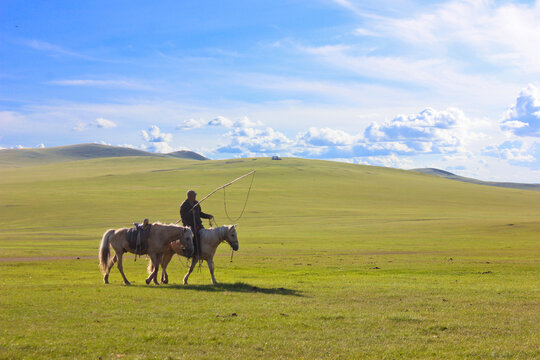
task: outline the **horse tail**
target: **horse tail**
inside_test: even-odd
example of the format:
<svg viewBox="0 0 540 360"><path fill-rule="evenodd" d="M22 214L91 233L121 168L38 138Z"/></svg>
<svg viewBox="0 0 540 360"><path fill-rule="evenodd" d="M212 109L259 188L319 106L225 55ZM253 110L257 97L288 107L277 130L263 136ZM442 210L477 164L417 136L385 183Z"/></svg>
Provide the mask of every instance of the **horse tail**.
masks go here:
<svg viewBox="0 0 540 360"><path fill-rule="evenodd" d="M99 265L102 272L105 273L110 259L110 236L114 235L115 230L114 229L110 229L105 232L102 238L102 239L99 250Z"/></svg>

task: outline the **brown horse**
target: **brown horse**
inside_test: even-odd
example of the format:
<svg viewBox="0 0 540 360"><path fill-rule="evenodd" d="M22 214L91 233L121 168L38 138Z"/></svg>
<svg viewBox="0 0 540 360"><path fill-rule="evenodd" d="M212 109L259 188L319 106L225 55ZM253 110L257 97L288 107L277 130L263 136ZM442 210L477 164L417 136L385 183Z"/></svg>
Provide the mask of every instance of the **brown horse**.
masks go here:
<svg viewBox="0 0 540 360"><path fill-rule="evenodd" d="M149 234L147 252L155 269L146 280L147 285L153 280L155 284L158 284L157 279L158 268L162 258L163 253L169 248L169 244L180 239L182 256L192 256L194 250L193 241L193 234L190 228L172 224L168 225L157 222L152 224ZM103 235L99 251L99 262L101 270L104 275L103 280L107 285L110 270L118 260L118 268L126 285L130 285L123 271L122 258L124 252L136 253L135 249L130 247L127 236L128 228L112 229L106 231ZM111 259L110 246L114 248L115 254Z"/></svg>
<svg viewBox="0 0 540 360"><path fill-rule="evenodd" d="M193 254L193 256L190 268L183 279L183 283L186 284L191 273L199 260L204 260L207 262L213 284L217 284L214 274L214 264L213 260L217 247L223 242L227 242L235 252L238 250L239 246L236 228L236 225L227 225L208 229L202 229L199 231L200 243L200 254ZM173 244L169 244L166 249L161 260L162 270L161 282L165 284L168 283L168 275L166 271L167 266L175 252L184 256L179 248ZM149 273L153 273L155 270L153 263L149 263L148 270Z"/></svg>

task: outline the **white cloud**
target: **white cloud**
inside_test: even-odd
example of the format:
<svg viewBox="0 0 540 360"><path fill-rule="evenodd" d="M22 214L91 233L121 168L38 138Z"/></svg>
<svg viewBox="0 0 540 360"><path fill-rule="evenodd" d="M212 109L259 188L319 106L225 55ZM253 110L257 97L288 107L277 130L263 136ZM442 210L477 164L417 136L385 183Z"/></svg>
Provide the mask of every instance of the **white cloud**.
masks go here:
<svg viewBox="0 0 540 360"><path fill-rule="evenodd" d="M346 9L359 16L366 17L376 17L376 16L362 10L355 2L348 0L332 0L334 3Z"/></svg>
<svg viewBox="0 0 540 360"><path fill-rule="evenodd" d="M259 121L252 121L246 116L243 117L237 120L233 123L233 127L240 128L256 127L263 126L263 123Z"/></svg>
<svg viewBox="0 0 540 360"><path fill-rule="evenodd" d="M355 28L354 34L361 36L379 36L379 34L369 29L363 28L357 28L356 30Z"/></svg>
<svg viewBox="0 0 540 360"><path fill-rule="evenodd" d="M310 46L299 46L298 49L317 58L333 67L369 78L378 79L395 82L403 82L433 88L462 89L474 81L481 83L486 82L481 77L473 75L461 75L454 65L442 57L408 58L403 56L379 55L371 55L358 50L351 46L340 44L342 45Z"/></svg>
<svg viewBox="0 0 540 360"><path fill-rule="evenodd" d="M222 153L241 153L245 151L264 154L281 150L288 148L294 143L282 133L271 128L269 127L264 129L246 128L236 128L225 135L231 138L229 145L221 146L215 151Z"/></svg>
<svg viewBox="0 0 540 360"><path fill-rule="evenodd" d="M184 146L174 146L169 143L165 142L152 142L148 144L143 144L139 146L135 146L130 144L118 145L119 146L146 151L158 153L167 153L179 151L183 150L188 151L193 151L189 148ZM199 154L204 155L201 151L197 151Z"/></svg>
<svg viewBox="0 0 540 360"><path fill-rule="evenodd" d="M251 128L256 127L263 126L262 122L250 120L247 116L242 117L234 121L233 121L226 117L222 116L218 116L208 121L201 119L198 120L194 119L185 120L175 127L178 130L188 130L198 128L205 126L231 128Z"/></svg>
<svg viewBox="0 0 540 360"><path fill-rule="evenodd" d="M172 140L172 134L167 133L163 133L157 125L153 125L146 130L141 131L142 138L146 141L150 143L141 145L141 149L152 152L161 153L167 153L180 150L184 150L184 147L176 147L170 144Z"/></svg>
<svg viewBox="0 0 540 360"><path fill-rule="evenodd" d="M43 41L34 39L30 40L26 40L22 41L23 44L33 49L51 54L52 55L62 55L66 56L75 57L86 58L86 56L80 54L64 48L60 46Z"/></svg>
<svg viewBox="0 0 540 360"><path fill-rule="evenodd" d="M174 147L173 147L169 144L165 142L152 142L151 144L147 145L142 145L142 149L146 151L158 153L168 153L176 151Z"/></svg>
<svg viewBox="0 0 540 360"><path fill-rule="evenodd" d="M538 89L533 85L528 85L528 87L522 90L516 101L516 103L509 108L504 115L501 121L501 128L519 136L523 136L540 137L540 95Z"/></svg>
<svg viewBox="0 0 540 360"><path fill-rule="evenodd" d="M417 114L406 115L400 115L389 121L379 124L375 122L371 123L365 131L364 135L366 140L372 142L399 142L420 153L446 153L458 151L470 137L474 135L470 131L470 120L458 109L453 108L443 111L438 111L430 108L426 108Z"/></svg>
<svg viewBox="0 0 540 360"><path fill-rule="evenodd" d="M395 18L374 17L368 20L369 22L357 31L357 35L368 36L376 35L398 39L407 44L451 56L453 49L462 49L468 51L470 56L475 56L486 62L505 67L511 66L536 72L540 71L540 52L537 46L531 45L540 43L540 2L530 5L511 2L500 2L480 0L455 0L442 3L407 18ZM364 27L369 27L370 33L363 32Z"/></svg>
<svg viewBox="0 0 540 360"><path fill-rule="evenodd" d="M537 77L540 73L540 47L531 45L540 43L540 0L531 5L509 1L501 2L488 0L457 0L426 4L413 10L398 11L399 17L363 14L358 9L376 7L365 2L336 0L334 2L360 16L358 27L353 33L364 38L359 42L351 42L348 36L341 36L341 43L296 45L296 49L310 56L309 60L325 64L338 74L348 72L353 80L357 74L356 84L379 84L395 90L404 88L424 98L431 98L431 104L443 97L449 102L474 113L481 107L495 109L494 113L484 115L493 116L502 100L514 91L516 85ZM376 4L380 14L384 12L385 5Z"/></svg>
<svg viewBox="0 0 540 360"><path fill-rule="evenodd" d="M108 120L104 118L98 118L91 124L98 128L113 128L117 127L117 124L112 121Z"/></svg>
<svg viewBox="0 0 540 360"><path fill-rule="evenodd" d="M531 167L532 163L536 163L540 169L540 142L535 142L529 145L519 140L514 141L506 141L498 145L492 145L488 146L484 149L483 154L503 160L507 160L512 164L520 166L524 166Z"/></svg>
<svg viewBox="0 0 540 360"><path fill-rule="evenodd" d="M329 128L319 128L311 127L308 131L304 133L299 135L298 139L310 145L319 146L341 146L350 145L354 143L357 138L343 131Z"/></svg>
<svg viewBox="0 0 540 360"><path fill-rule="evenodd" d="M197 120L192 118L193 119L184 120L178 125L176 127L177 130L188 130L192 129L199 128L205 125L206 123L205 121L201 119Z"/></svg>
<svg viewBox="0 0 540 360"><path fill-rule="evenodd" d="M9 149L25 149L29 148L22 145L14 145L16 146L8 147L4 147L0 146L0 150Z"/></svg>
<svg viewBox="0 0 540 360"><path fill-rule="evenodd" d="M157 90L152 87L139 83L141 82L130 80L118 80L86 79L67 79L63 80L56 80L48 82L48 84L64 86L92 87L117 88L127 89L134 90Z"/></svg>
<svg viewBox="0 0 540 360"><path fill-rule="evenodd" d="M108 120L104 118L98 118L88 123L82 121L78 121L75 127L73 127L73 130L78 132L87 130L91 127L95 128L104 129L115 128L118 126L115 122Z"/></svg>
<svg viewBox="0 0 540 360"><path fill-rule="evenodd" d="M250 128L236 128L228 133L230 140L228 144L220 146L216 151L220 153L240 154L247 152L265 154L278 151L284 152L297 156L313 158L331 159L379 157L385 161L389 161L389 156L405 155L410 156L422 154L459 154L467 151L467 144L481 137L471 120L466 117L462 111L453 108L443 111L427 108L417 114L405 115L399 115L391 120L380 123L372 122L365 130L363 135L354 135L345 131L326 127L322 128L311 127L307 131L299 132L293 140L280 132L268 127L264 129Z"/></svg>
<svg viewBox="0 0 540 360"><path fill-rule="evenodd" d="M394 106L399 106L398 103L411 103L412 98L410 93L402 89L390 87L378 84L370 84L347 80L345 81L327 80L317 80L288 76L271 75L262 73L236 73L227 81L252 89L260 89L273 92L281 96L304 97L319 99L338 101L339 103L348 102L355 105L355 111L366 106L372 106L376 103L382 102L385 99L391 98L395 100ZM315 110L321 110L320 103ZM340 111L335 107L334 112ZM304 46L301 51L306 51ZM337 46L337 49L344 48Z"/></svg>
<svg viewBox="0 0 540 360"><path fill-rule="evenodd" d="M152 125L149 129L145 130L142 130L141 132L143 139L149 142L156 143L167 143L171 141L172 139L172 134L166 133L162 133L158 126L154 125Z"/></svg>
<svg viewBox="0 0 540 360"><path fill-rule="evenodd" d="M87 129L87 124L81 121L79 121L73 129L75 131L83 131Z"/></svg>
<svg viewBox="0 0 540 360"><path fill-rule="evenodd" d="M209 121L208 121L207 125L210 126L220 126L228 128L230 128L233 126L233 122L229 119L223 116L218 116L213 119Z"/></svg>
<svg viewBox="0 0 540 360"><path fill-rule="evenodd" d="M466 151L466 152L454 154L446 155L442 157L443 161L456 162L454 161L461 162L465 162L469 160L474 156L472 152L468 151Z"/></svg>

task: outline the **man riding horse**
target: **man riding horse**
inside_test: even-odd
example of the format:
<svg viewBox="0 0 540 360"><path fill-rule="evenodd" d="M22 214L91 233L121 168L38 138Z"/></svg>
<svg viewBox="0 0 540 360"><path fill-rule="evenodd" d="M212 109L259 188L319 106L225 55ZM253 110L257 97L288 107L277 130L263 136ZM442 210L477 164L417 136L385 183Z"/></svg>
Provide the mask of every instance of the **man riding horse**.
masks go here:
<svg viewBox="0 0 540 360"><path fill-rule="evenodd" d="M187 193L187 199L181 204L180 209L180 215L184 226L188 226L192 229L193 233L193 240L196 254L200 253L199 231L204 228L201 218L209 219L213 219L213 215L202 212L200 205L196 202L196 192L190 189ZM194 209L195 203L197 205Z"/></svg>

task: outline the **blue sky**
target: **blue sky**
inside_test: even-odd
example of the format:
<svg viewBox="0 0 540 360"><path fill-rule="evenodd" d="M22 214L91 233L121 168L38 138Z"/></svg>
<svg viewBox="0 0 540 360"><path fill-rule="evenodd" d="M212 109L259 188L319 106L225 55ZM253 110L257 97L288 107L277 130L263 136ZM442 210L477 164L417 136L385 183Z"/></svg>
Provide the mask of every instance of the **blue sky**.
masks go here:
<svg viewBox="0 0 540 360"><path fill-rule="evenodd" d="M488 180L540 182L540 1L499 1L477 0L431 1L394 0L370 1L337 0L245 1L67 1L27 2L3 0L0 4L0 148L55 146L91 142L134 147L162 153L188 148L215 159L248 156L297 156L403 168L434 167Z"/></svg>

